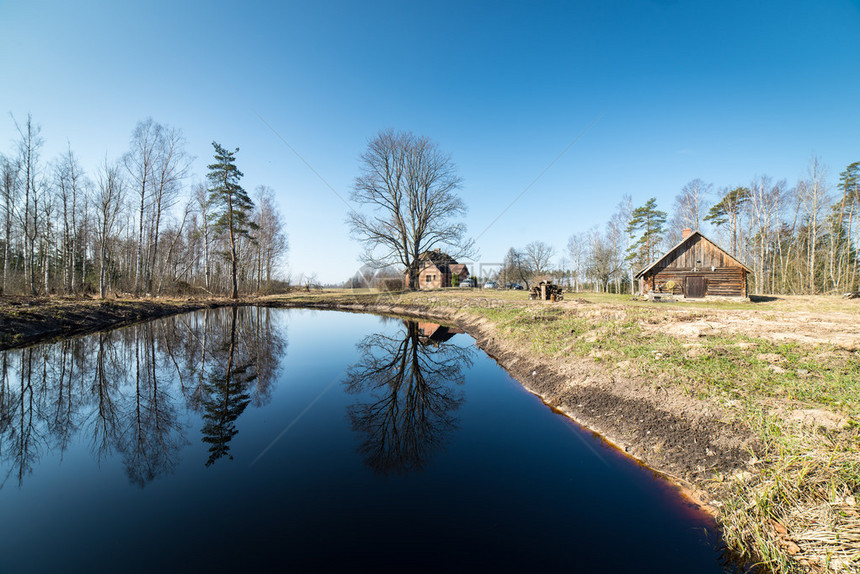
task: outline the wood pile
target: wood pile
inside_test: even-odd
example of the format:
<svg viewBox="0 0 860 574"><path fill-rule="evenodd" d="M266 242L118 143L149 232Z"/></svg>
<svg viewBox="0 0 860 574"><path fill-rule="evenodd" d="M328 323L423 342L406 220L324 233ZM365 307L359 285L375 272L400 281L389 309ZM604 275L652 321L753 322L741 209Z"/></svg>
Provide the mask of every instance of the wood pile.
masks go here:
<svg viewBox="0 0 860 574"><path fill-rule="evenodd" d="M563 289L549 281L541 281L530 288L529 299L533 300L558 301L563 300Z"/></svg>

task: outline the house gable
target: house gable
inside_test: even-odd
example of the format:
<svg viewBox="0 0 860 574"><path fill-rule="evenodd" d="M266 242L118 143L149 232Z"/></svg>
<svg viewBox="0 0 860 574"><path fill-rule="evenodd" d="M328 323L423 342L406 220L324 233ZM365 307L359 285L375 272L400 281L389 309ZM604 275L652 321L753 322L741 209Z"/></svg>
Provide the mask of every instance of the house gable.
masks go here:
<svg viewBox="0 0 860 574"><path fill-rule="evenodd" d="M752 271L727 252L705 237L696 230L653 263L639 272L635 277L640 278L656 273L663 269L670 268L685 270L738 267L748 272Z"/></svg>
<svg viewBox="0 0 860 574"><path fill-rule="evenodd" d="M640 281L640 289L644 294L648 289L652 292L683 296L687 298L699 298L707 296L747 297L746 276L750 269L697 231L686 237L659 259L635 275Z"/></svg>

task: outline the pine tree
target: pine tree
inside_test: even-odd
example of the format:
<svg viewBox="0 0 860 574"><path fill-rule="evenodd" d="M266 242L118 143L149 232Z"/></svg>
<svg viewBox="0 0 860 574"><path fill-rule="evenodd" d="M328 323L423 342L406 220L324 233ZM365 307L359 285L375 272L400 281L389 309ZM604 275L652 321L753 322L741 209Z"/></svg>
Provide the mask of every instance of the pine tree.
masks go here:
<svg viewBox="0 0 860 574"><path fill-rule="evenodd" d="M641 268L651 263L656 256L657 249L663 238L664 230L667 214L657 209L656 198L651 198L644 205L633 210L632 215L626 230L631 239L631 244L628 250L627 259L631 264Z"/></svg>
<svg viewBox="0 0 860 574"><path fill-rule="evenodd" d="M213 140L215 163L208 166L210 171L208 177L210 184L209 191L210 201L216 213L214 228L218 233L229 232L230 258L232 269L232 291L231 298L238 299L237 256L237 241L240 236L249 236L250 230L256 226L249 220L254 204L247 192L238 184L243 175L235 165L235 154L240 150L228 151Z"/></svg>
<svg viewBox="0 0 860 574"><path fill-rule="evenodd" d="M728 191L719 202L712 207L704 220L713 223L717 228L729 222L731 230L731 254L737 257L738 249L738 241L739 219L744 207L750 196L750 191L748 188L741 186Z"/></svg>

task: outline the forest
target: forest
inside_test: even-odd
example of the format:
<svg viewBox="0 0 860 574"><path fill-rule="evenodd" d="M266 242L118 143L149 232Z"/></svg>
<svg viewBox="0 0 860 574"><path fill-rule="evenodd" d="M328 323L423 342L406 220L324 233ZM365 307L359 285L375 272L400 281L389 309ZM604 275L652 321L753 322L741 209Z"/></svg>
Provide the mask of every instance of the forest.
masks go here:
<svg viewBox="0 0 860 574"><path fill-rule="evenodd" d="M7 153L0 153L0 256L3 262L0 289L4 295L43 295L156 296L170 294L221 295L268 292L284 286L279 273L288 249L284 220L276 207L273 188L262 185L249 194L239 185L242 174L235 165L235 155L213 142L215 163L210 165L206 183L193 180L190 169L193 158L186 152L183 131L148 118L139 122L130 133L128 150L119 158L107 158L99 166L81 166L71 146L56 158L42 158L43 140L40 127L29 114L21 123L13 117L15 139ZM227 170L231 174L226 185L217 179Z"/></svg>
<svg viewBox="0 0 860 574"><path fill-rule="evenodd" d="M676 197L670 212L659 209L655 197L636 207L630 195L624 195L606 225L571 235L559 265L550 265L556 248L541 241L534 241L522 248L510 247L499 274L501 280L526 282L543 274L552 275L572 289L630 293L635 274L680 242L683 229L699 230L751 268L749 293L764 294L809 294L857 292L860 279L860 262L857 251L860 231L856 215L860 201L860 162L853 162L840 172L835 186L822 159L813 156L803 175L793 184L764 175L753 177L749 183L716 187L697 178L684 185Z"/></svg>

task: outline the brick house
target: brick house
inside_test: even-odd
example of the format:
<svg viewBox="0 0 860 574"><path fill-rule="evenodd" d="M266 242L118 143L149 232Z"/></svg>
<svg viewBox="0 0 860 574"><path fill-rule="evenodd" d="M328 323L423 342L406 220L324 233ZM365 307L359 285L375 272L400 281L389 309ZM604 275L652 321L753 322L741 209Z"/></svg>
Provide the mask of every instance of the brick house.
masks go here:
<svg viewBox="0 0 860 574"><path fill-rule="evenodd" d="M457 263L455 259L437 249L436 250L423 252L419 257L418 284L418 289L432 289L452 286L452 282L460 282L469 276L467 265ZM408 270L406 274L408 280Z"/></svg>

